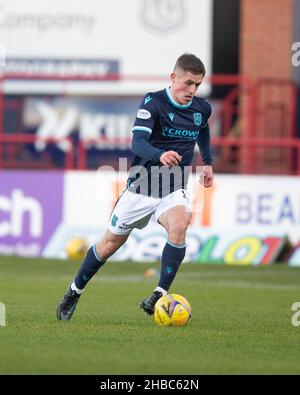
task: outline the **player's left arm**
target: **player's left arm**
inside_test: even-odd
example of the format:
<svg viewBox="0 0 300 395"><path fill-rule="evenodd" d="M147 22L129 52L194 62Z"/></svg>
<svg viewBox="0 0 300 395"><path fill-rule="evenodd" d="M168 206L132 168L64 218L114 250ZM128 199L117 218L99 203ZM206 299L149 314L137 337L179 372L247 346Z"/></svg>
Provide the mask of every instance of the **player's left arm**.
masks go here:
<svg viewBox="0 0 300 395"><path fill-rule="evenodd" d="M211 187L213 184L214 175L213 174L212 159L210 149L210 131L208 123L207 123L205 127L201 129L201 130L198 137L197 142L201 154L202 160L204 164L200 178L200 183L205 187Z"/></svg>

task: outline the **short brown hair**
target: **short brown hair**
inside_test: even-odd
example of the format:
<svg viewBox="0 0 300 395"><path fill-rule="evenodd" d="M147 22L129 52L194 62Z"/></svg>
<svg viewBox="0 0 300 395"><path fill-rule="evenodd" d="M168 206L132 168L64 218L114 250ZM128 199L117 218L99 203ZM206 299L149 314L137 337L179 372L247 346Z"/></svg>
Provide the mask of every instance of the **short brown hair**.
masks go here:
<svg viewBox="0 0 300 395"><path fill-rule="evenodd" d="M203 74L204 77L206 73L205 67L202 61L197 57L193 54L187 53L185 53L178 58L174 67L174 71L177 68L181 68L182 70L186 72L190 72L194 74Z"/></svg>

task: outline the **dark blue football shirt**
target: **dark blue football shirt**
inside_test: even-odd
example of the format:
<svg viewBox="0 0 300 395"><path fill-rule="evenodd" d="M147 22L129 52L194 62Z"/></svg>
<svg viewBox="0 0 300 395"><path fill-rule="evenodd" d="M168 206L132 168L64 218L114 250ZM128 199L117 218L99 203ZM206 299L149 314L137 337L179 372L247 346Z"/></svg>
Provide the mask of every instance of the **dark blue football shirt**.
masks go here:
<svg viewBox="0 0 300 395"><path fill-rule="evenodd" d="M175 102L170 93L170 88L145 95L140 105L132 130L133 134L133 141L141 136L151 144L151 155L147 155L147 149L137 150L140 154L135 156L132 162L127 185L128 189L133 192L155 197L162 197L179 189L185 189L188 181L188 176L196 142L198 143L204 164L210 165L212 161L210 154L210 141L208 121L211 114L211 106L205 99L194 96L192 100L186 105L181 105ZM178 166L173 166L170 170L158 160L162 153L171 150L175 151L183 157Z"/></svg>

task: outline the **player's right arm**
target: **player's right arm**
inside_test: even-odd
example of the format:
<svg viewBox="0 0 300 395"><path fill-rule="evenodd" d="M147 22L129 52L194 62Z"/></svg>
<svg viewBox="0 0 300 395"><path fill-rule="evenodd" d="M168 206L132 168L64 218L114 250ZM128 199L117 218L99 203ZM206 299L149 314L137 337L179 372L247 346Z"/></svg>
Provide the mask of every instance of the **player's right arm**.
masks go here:
<svg viewBox="0 0 300 395"><path fill-rule="evenodd" d="M146 160L151 160L156 162L160 162L164 165L169 167L178 165L182 158L177 152L173 151L165 151L154 147L148 142L150 135L148 132L141 130L135 130L133 133L132 146L132 150L134 154Z"/></svg>
<svg viewBox="0 0 300 395"><path fill-rule="evenodd" d="M143 130L142 130L137 129L133 131L132 146L132 152L137 156L146 160L150 160L152 161L159 162L161 157L164 153L164 150L162 150L152 146L149 142L150 133Z"/></svg>
<svg viewBox="0 0 300 395"><path fill-rule="evenodd" d="M132 152L136 155L146 160L151 160L159 163L160 162L166 166L173 166L178 164L182 157L176 151L167 151L154 147L149 141L153 129L156 121L158 118L157 112L154 101L153 102L151 94L147 94L144 98L137 113L137 115L132 130L133 135L132 142Z"/></svg>

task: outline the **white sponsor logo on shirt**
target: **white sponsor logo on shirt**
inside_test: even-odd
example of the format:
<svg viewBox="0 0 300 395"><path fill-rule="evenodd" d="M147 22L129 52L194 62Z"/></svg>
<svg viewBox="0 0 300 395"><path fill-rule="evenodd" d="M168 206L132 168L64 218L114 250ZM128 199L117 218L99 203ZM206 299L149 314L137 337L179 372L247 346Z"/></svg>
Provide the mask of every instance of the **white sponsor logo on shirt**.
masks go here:
<svg viewBox="0 0 300 395"><path fill-rule="evenodd" d="M142 119L150 119L151 117L151 113L148 111L144 109L139 109L138 113L137 114L137 118Z"/></svg>

